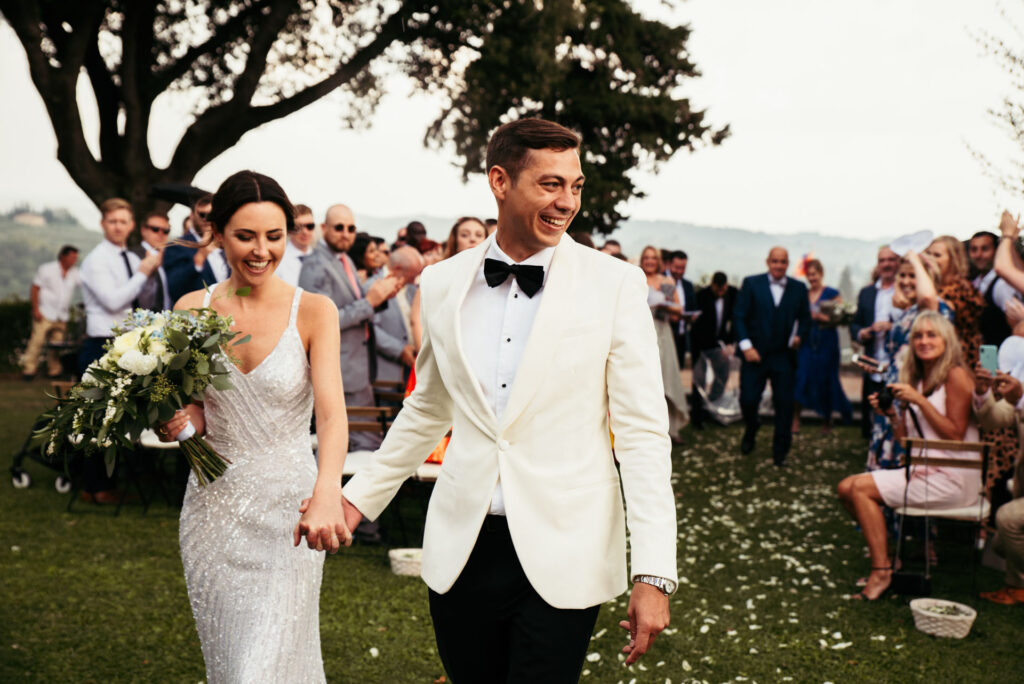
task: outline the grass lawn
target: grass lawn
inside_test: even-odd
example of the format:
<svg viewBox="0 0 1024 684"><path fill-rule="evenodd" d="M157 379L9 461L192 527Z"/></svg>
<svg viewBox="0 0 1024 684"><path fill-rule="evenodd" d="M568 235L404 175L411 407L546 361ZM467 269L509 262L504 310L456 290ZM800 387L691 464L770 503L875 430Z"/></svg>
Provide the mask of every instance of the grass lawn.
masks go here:
<svg viewBox="0 0 1024 684"><path fill-rule="evenodd" d="M785 471L775 470L769 459L770 427L762 432L759 447L750 457L739 457L739 427L688 433L689 447L674 452L674 483L678 498L680 589L672 600L672 624L640 664L625 669L618 652L624 641L616 622L625 614L626 595L602 607L582 681L651 683L703 681L815 682L1020 681L1024 670L1024 606L981 605L972 597L965 553L941 544L933 594L979 606L980 615L966 640L938 640L915 631L907 597L890 597L875 605L846 599L868 567L861 536L843 514L833 492L840 478L863 468L865 446L853 428L842 428L825 437L806 424ZM196 682L204 679L203 664L185 590L177 543L177 509L159 501L144 516L140 505L129 505L116 519L109 510L76 504L72 514L64 511L68 496L53 491L53 473L34 463L27 467L35 483L26 491L0 485L0 682ZM424 584L390 574L384 550L359 546L326 560L321 601L321 631L327 679L334 682L433 683L444 673L435 652ZM9 455L17 450L34 416L46 406L45 384L11 381L0 384L0 440ZM1001 587L1001 574L982 567L977 577L980 589Z"/></svg>

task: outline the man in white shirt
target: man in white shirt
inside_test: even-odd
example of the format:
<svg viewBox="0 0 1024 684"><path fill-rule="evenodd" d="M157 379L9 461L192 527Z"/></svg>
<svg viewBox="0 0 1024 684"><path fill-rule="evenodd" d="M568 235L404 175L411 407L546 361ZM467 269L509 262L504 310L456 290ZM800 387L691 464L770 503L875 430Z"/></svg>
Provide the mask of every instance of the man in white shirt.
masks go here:
<svg viewBox="0 0 1024 684"><path fill-rule="evenodd" d="M295 217L294 224L289 236L284 255L275 272L278 277L292 285L297 285L303 261L312 253L317 241L315 230L316 226L311 208L303 204L296 204L295 209Z"/></svg>
<svg viewBox="0 0 1024 684"><path fill-rule="evenodd" d="M150 212L145 218L140 229L142 239L138 247L133 250L140 258L151 252L162 252L166 246L169 239L170 230L170 223L167 215L161 212ZM171 299L169 289L167 276L162 264L149 278L138 297L139 307L153 311L163 311L171 309L174 303Z"/></svg>
<svg viewBox="0 0 1024 684"><path fill-rule="evenodd" d="M90 363L104 355L103 345L113 336L112 327L120 322L129 314L148 279L161 264L162 259L160 251L149 253L142 259L126 248L127 239L134 228L131 206L127 201L119 198L111 198L99 206L102 213L101 226L105 239L86 256L81 266L81 284L86 316L86 338L83 342L79 357L79 371L83 374Z"/></svg>
<svg viewBox="0 0 1024 684"><path fill-rule="evenodd" d="M30 291L33 318L31 334L21 361L23 376L27 381L35 377L42 348L47 342L56 343L63 342L72 298L79 281L79 271L76 265L79 252L75 246L65 245L59 251L57 260L40 265L37 270ZM47 365L48 377L54 378L61 374L62 368L56 349L50 349L47 353Z"/></svg>
<svg viewBox="0 0 1024 684"><path fill-rule="evenodd" d="M887 332L892 328L891 311L896 275L900 265L900 256L886 245L880 248L877 254L876 271L878 279L875 283L865 286L858 294L857 309L850 327L851 338L863 345L865 353L884 365L891 362L886 345ZM869 409L868 397L881 389L884 383L881 373L865 373L862 380L861 405L861 429L863 438L869 438L871 433L872 413Z"/></svg>
<svg viewBox="0 0 1024 684"><path fill-rule="evenodd" d="M498 205L498 230L484 242L423 270L420 286L423 339L416 365L417 383L371 463L344 486L346 521L353 528L363 513L375 519L449 428L453 434L427 511L421 575L428 586L438 651L449 677L456 682L577 682L600 605L620 595L632 578L628 617L619 625L629 631L626 665L634 664L669 621L669 597L676 585L675 524L667 414L653 322L646 303L647 284L639 269L579 244L565 233L580 208L583 181L576 134L558 124L528 117L503 125L492 136L486 155L489 185ZM295 535L311 544L330 541L330 530L304 528L301 521ZM627 575L624 497L629 513L631 568ZM611 452L609 428L614 431L618 470Z"/></svg>
<svg viewBox="0 0 1024 684"><path fill-rule="evenodd" d="M81 284L86 316L86 335L79 353L79 374L83 374L90 364L104 355L104 346L113 336L112 328L126 318L137 304L136 300L149 278L161 266L162 254L158 251L148 253L141 259L126 247L127 239L134 227L131 205L125 199L111 198L99 205L102 214L101 225L105 239L86 256L81 266ZM106 473L102 458L86 458L83 467L83 498L102 504L114 504L120 502L120 497L113 489L113 481Z"/></svg>

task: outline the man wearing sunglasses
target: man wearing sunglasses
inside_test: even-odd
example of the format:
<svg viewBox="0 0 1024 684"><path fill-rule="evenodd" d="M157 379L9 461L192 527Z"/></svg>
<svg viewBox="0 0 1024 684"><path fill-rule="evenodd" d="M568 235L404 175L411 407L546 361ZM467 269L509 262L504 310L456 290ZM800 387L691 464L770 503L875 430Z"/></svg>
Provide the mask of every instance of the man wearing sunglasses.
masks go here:
<svg viewBox="0 0 1024 684"><path fill-rule="evenodd" d="M213 255L216 251L222 263L224 259L212 241L206 242L211 231L208 218L212 207L212 195L205 195L194 203L190 217L191 228L181 236L181 241L201 244L198 248L186 245L171 243L165 250L163 263L168 283L170 299L173 303L186 293L200 289L218 282L228 276L223 267L219 275L214 268Z"/></svg>
<svg viewBox="0 0 1024 684"><path fill-rule="evenodd" d="M302 263L298 285L307 291L326 295L338 306L341 340L340 360L346 406L374 406L372 383L376 378L376 342L373 322L375 311L397 294L403 283L399 278L389 276L366 283L359 282L354 263L347 253L354 242L357 230L353 214L347 206L338 204L329 208L322 226L323 240ZM380 445L380 436L362 432L350 433L349 450L371 450Z"/></svg>
<svg viewBox="0 0 1024 684"><path fill-rule="evenodd" d="M294 204L295 216L293 227L289 232L285 252L275 274L284 281L292 285L297 285L302 264L306 257L312 252L316 242L316 226L311 208L306 205L302 204Z"/></svg>
<svg viewBox="0 0 1024 684"><path fill-rule="evenodd" d="M145 216L140 228L141 243L132 250L141 258L145 257L147 253L162 252L168 243L171 228L167 215L161 212L151 212ZM166 271L162 265L151 274L139 294L138 299L139 307L154 311L161 311L170 309L173 303L169 291Z"/></svg>

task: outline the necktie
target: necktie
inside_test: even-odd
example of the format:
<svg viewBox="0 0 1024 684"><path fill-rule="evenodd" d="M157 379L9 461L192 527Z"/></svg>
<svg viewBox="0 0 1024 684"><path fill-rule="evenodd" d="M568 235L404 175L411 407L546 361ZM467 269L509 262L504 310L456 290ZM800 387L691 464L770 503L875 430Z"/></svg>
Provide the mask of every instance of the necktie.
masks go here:
<svg viewBox="0 0 1024 684"><path fill-rule="evenodd" d="M362 299L361 289L349 262L349 260L344 253L339 255L339 259L342 264L348 280L354 291L356 299ZM369 322L364 323L365 333L365 338L368 342L371 337L371 326ZM371 356L373 356L374 351L371 346Z"/></svg>
<svg viewBox="0 0 1024 684"><path fill-rule="evenodd" d="M121 252L121 256L125 266L129 280L133 277L134 273L129 260L128 256L127 251L123 250ZM132 302L132 308L139 308L139 302L137 296Z"/></svg>
<svg viewBox="0 0 1024 684"><path fill-rule="evenodd" d="M532 298L542 287L544 279L544 270L542 266L532 265L510 264L499 260L487 258L484 263L484 273L487 284L493 288L505 282L510 275L514 276L519 286L528 297Z"/></svg>

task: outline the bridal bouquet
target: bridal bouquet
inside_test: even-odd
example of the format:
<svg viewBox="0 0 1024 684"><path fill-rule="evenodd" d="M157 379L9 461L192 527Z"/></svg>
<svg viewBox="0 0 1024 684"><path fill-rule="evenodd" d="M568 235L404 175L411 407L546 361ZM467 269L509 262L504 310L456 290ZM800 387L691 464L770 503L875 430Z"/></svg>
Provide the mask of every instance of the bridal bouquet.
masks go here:
<svg viewBox="0 0 1024 684"><path fill-rule="evenodd" d="M109 474L113 471L119 446L132 450L143 430L170 419L178 409L191 402L202 400L206 388L211 386L219 390L231 389L228 364L235 362L227 346L238 333L229 330L233 319L219 315L210 308L155 313L139 309L114 329L115 337L107 345L104 356L90 365L80 382L45 417L48 421L36 434L51 455L61 444L95 458L102 452ZM215 452L194 430L187 429L177 436L182 450L202 487L223 474L229 461ZM249 340L247 336L233 344L239 344Z"/></svg>

